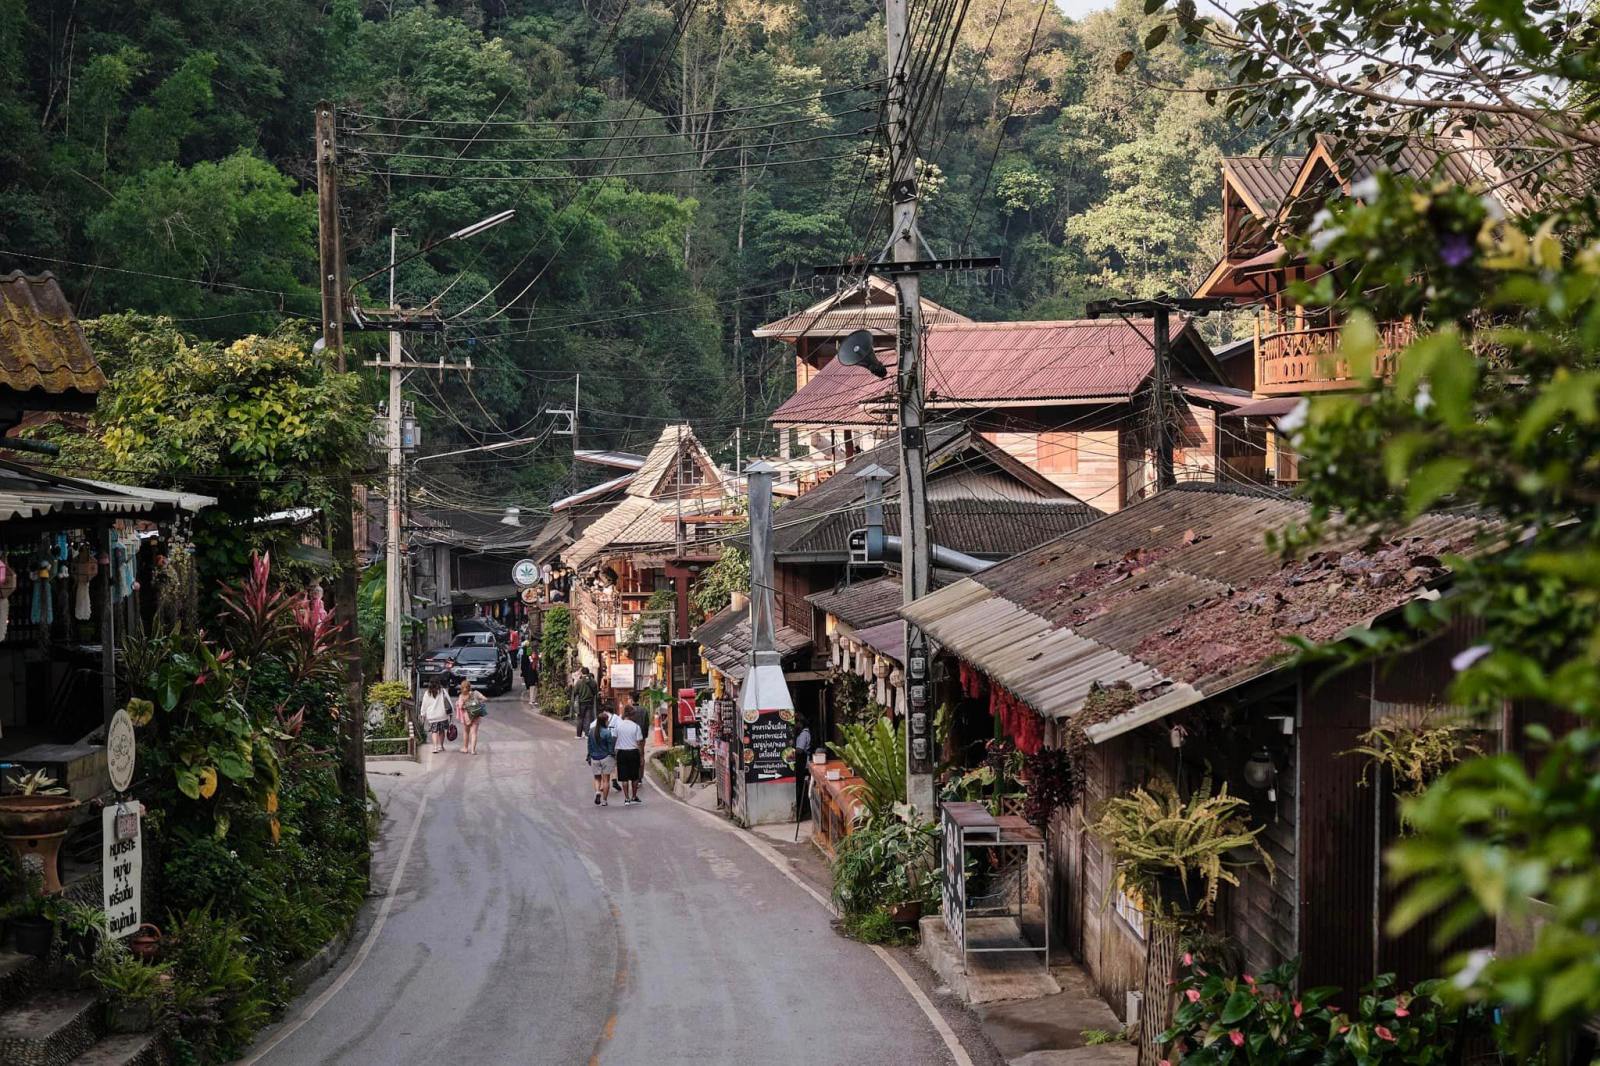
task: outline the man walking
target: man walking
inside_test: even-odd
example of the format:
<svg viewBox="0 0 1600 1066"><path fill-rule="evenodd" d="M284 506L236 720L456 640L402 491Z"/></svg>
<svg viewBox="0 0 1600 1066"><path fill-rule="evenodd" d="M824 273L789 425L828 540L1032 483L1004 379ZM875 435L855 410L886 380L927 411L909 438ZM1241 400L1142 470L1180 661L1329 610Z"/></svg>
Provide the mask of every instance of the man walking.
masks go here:
<svg viewBox="0 0 1600 1066"><path fill-rule="evenodd" d="M795 821L799 822L805 819L810 781L810 757L813 746L813 739L809 724L801 717L801 728L795 740L795 770L796 774Z"/></svg>
<svg viewBox="0 0 1600 1066"><path fill-rule="evenodd" d="M624 806L641 803L638 793L642 770L644 731L636 720L637 709L633 714L618 715L615 721L615 752L617 768L617 779L621 785Z"/></svg>
<svg viewBox="0 0 1600 1066"><path fill-rule="evenodd" d="M588 667L584 666L580 670L577 681L573 684L572 699L576 721L576 736L583 737L587 735L590 725L594 719L599 692L593 676Z"/></svg>

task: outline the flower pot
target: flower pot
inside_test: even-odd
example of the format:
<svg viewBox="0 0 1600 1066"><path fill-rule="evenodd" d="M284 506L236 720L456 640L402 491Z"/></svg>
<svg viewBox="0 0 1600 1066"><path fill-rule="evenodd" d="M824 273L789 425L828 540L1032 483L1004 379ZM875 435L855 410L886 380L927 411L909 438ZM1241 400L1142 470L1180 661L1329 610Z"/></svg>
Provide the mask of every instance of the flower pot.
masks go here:
<svg viewBox="0 0 1600 1066"><path fill-rule="evenodd" d="M0 795L0 838L9 846L20 862L31 855L39 859L42 867L43 889L47 895L61 891L57 862L59 849L73 814L80 804L78 800L64 796L26 795Z"/></svg>
<svg viewBox="0 0 1600 1066"><path fill-rule="evenodd" d="M893 922L900 925L915 925L921 920L923 904L921 900L913 900L889 904L887 908L888 915Z"/></svg>
<svg viewBox="0 0 1600 1066"><path fill-rule="evenodd" d="M1191 914L1198 912L1204 903L1205 894L1203 878L1197 874L1189 878L1186 887L1182 878L1176 872L1159 875L1156 879L1156 889L1162 904L1169 910L1180 913Z"/></svg>
<svg viewBox="0 0 1600 1066"><path fill-rule="evenodd" d="M127 946L134 955L146 961L153 961L159 953L161 944L161 931L153 924L147 923L138 927L133 935L129 937Z"/></svg>
<svg viewBox="0 0 1600 1066"><path fill-rule="evenodd" d="M48 956L54 937L54 924L47 919L35 916L13 918L11 922L16 949L20 953L42 959Z"/></svg>
<svg viewBox="0 0 1600 1066"><path fill-rule="evenodd" d="M152 1003L146 1002L114 1002L107 1005L107 1027L112 1033L123 1034L135 1034L150 1031L154 1026L155 1014Z"/></svg>

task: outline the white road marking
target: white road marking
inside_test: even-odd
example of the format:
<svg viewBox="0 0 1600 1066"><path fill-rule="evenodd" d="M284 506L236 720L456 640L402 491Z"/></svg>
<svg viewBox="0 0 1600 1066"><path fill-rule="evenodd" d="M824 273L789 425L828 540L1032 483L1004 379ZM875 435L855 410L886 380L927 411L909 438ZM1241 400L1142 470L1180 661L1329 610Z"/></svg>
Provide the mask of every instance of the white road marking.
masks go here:
<svg viewBox="0 0 1600 1066"><path fill-rule="evenodd" d="M426 810L428 795L424 793L390 879L385 896L373 925L368 931L357 953L346 968L327 989L303 1009L293 1022L284 1024L256 1053L241 1061L240 1066L254 1066L277 1046L315 1017L342 989L356 973L372 950L388 918Z"/></svg>

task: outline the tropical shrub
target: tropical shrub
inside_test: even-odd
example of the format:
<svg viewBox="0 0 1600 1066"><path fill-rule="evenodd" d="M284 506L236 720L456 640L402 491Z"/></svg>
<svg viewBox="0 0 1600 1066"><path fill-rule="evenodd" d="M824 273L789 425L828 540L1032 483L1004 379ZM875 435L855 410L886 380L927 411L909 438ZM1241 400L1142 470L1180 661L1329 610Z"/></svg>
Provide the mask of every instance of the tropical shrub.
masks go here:
<svg viewBox="0 0 1600 1066"><path fill-rule="evenodd" d="M882 818L906 798L906 772L904 728L884 717L877 719L874 727L846 724L842 728L845 741L840 750L841 756L865 786L864 801L868 818Z"/></svg>
<svg viewBox="0 0 1600 1066"><path fill-rule="evenodd" d="M832 872L834 904L843 916L858 916L885 909L888 905L911 902L936 905L940 895L938 872L939 829L934 823L922 821L915 810L905 803L896 803L885 814L869 816L838 844Z"/></svg>
<svg viewBox="0 0 1600 1066"><path fill-rule="evenodd" d="M566 676L572 637L573 617L569 608L557 605L547 610L543 617L540 639L540 677L538 687L539 707L548 714L562 715L568 711L570 701L566 686Z"/></svg>

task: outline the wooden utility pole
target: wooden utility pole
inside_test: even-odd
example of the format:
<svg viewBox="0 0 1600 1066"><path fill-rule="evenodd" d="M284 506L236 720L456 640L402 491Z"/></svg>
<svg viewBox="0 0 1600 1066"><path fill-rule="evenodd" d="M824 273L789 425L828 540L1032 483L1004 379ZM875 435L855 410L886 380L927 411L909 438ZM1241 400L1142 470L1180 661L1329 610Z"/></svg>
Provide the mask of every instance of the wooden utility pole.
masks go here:
<svg viewBox="0 0 1600 1066"><path fill-rule="evenodd" d="M342 785L349 796L364 800L366 792L363 740L364 682L357 619L358 581L353 483L341 480L329 523L337 575L333 615L350 640L346 652L346 708L341 720ZM323 343L341 373L347 369L344 348L344 266L338 209L336 119L332 103L323 100L316 107L315 129L318 188L319 256Z"/></svg>
<svg viewBox="0 0 1600 1066"><path fill-rule="evenodd" d="M887 57L890 75L888 105L891 178L889 185L893 227L890 260L898 298L897 390L901 473L900 512L901 516L903 601L908 604L928 594L931 586L930 535L927 508L922 348L923 330L919 272L895 270L895 266L918 260L916 155L912 137L915 112L908 37L908 0L885 0ZM905 640L909 703L907 739L907 802L931 817L934 801L928 640L917 625L907 622Z"/></svg>
<svg viewBox="0 0 1600 1066"><path fill-rule="evenodd" d="M1165 490L1175 486L1174 456L1171 409L1169 401L1170 311L1166 305L1157 303L1152 310L1153 331L1152 344L1153 349L1152 400L1156 426L1157 490Z"/></svg>
<svg viewBox="0 0 1600 1066"><path fill-rule="evenodd" d="M388 404L386 423L386 443L388 467L386 542L385 629L382 676L385 681L400 680L403 664L401 645L402 620L405 612L402 600L402 557L401 546L402 502L404 498L402 431L403 404L401 360L402 355L401 336L398 330L392 328L388 335ZM398 311L395 299L395 254L398 231L392 227L388 286L389 308L392 314Z"/></svg>

